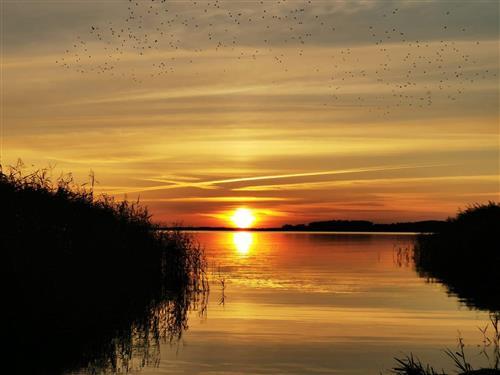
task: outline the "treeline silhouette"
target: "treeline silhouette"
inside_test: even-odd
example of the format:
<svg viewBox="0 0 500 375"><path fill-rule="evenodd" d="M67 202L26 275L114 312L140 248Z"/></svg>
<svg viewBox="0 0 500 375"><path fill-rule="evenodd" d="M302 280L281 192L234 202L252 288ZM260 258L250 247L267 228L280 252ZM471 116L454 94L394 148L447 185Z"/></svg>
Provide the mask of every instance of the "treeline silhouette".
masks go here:
<svg viewBox="0 0 500 375"><path fill-rule="evenodd" d="M259 231L266 232L289 231L348 232L402 232L417 233L434 232L438 231L446 225L446 221L429 220L425 221L379 224L364 220L331 220L329 221L319 221L306 224L286 224L281 227L258 228L248 228L242 229L248 231ZM166 226L160 228L165 230L198 231L238 231L242 230L241 228L227 227L193 226Z"/></svg>
<svg viewBox="0 0 500 375"><path fill-rule="evenodd" d="M469 306L496 312L500 312L500 203L490 202L486 204L476 204L458 213L456 217L448 219L443 227L438 231L432 234L422 234L417 239L414 251L414 258L417 271L421 276L438 281L446 285L451 293L455 294Z"/></svg>
<svg viewBox="0 0 500 375"><path fill-rule="evenodd" d="M201 248L186 233L157 231L146 209L137 203L117 202L109 197L94 198L92 177L89 187L76 186L70 176L62 177L52 184L46 169L25 175L16 167L4 172L0 168L0 242L3 270L7 287L2 304L7 319L2 335L5 347L2 368L12 374L59 374L82 369L92 373L126 371L151 364L158 360L159 343L162 339L177 340L187 326L187 314L189 310L198 308L203 311L208 289L205 273L206 262Z"/></svg>
<svg viewBox="0 0 500 375"><path fill-rule="evenodd" d="M447 224L443 221L431 220L425 221L382 224L364 220L330 220L328 221L317 221L306 224L301 224L295 225L287 224L283 225L282 230L289 231L345 231L368 232L435 232L440 230Z"/></svg>

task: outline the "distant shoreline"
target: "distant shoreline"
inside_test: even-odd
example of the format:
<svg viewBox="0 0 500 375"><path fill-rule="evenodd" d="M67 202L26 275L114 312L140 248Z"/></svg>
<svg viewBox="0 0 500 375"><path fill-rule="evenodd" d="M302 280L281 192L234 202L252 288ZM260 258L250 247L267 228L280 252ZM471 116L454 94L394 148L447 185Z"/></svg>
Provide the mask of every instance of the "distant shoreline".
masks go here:
<svg viewBox="0 0 500 375"><path fill-rule="evenodd" d="M416 235L427 232L399 231L357 231L353 230L349 231L321 230L289 230L281 228L236 228L214 227L161 227L157 230L175 230L185 232L259 232L304 233L347 234L393 234Z"/></svg>
<svg viewBox="0 0 500 375"><path fill-rule="evenodd" d="M332 220L328 221L318 221L305 224L298 224L296 225L286 224L281 227L259 228L244 228L222 227L200 226L162 226L158 228L162 230L197 231L240 231L263 232L293 232L297 233L304 232L313 233L311 232L322 233L362 233L366 234L381 233L413 234L438 232L446 226L446 221L431 220L414 222L402 222L386 224L379 224L364 220Z"/></svg>

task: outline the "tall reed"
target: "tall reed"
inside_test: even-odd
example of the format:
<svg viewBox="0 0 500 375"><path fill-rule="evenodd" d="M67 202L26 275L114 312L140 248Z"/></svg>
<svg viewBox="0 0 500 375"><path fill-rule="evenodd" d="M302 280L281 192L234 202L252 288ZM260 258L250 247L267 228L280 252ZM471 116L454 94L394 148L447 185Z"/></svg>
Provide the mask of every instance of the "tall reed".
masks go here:
<svg viewBox="0 0 500 375"><path fill-rule="evenodd" d="M12 368L9 373L56 374L85 367L99 372L109 369L113 371L138 367L156 362L160 340L175 342L187 327L189 311L197 310L203 315L209 288L206 275L206 261L203 250L189 235L175 231L159 231L146 207L137 202L119 201L109 196L96 196L94 189L95 179L91 172L88 184L77 185L70 173L52 180L49 168L26 173L21 162L16 166L0 171L0 247L2 251L4 274L8 283L3 306L7 316L7 328L4 333L9 350L7 357Z"/></svg>

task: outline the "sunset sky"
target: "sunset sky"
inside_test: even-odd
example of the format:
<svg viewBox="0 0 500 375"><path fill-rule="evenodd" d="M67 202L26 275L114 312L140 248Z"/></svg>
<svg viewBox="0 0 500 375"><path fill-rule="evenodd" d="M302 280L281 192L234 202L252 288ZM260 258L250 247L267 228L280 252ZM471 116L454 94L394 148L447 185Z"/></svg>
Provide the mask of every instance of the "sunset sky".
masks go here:
<svg viewBox="0 0 500 375"><path fill-rule="evenodd" d="M240 206L254 209L257 227L331 219L365 219L382 222L446 218L470 203L499 199L499 3L495 1L206 1L47 1L1 0L2 96L2 165L13 165L19 157L29 166L54 167L53 175L72 171L79 182L87 182L90 169L96 174L98 192L140 200L149 206L156 221L189 225L229 225L230 213Z"/></svg>

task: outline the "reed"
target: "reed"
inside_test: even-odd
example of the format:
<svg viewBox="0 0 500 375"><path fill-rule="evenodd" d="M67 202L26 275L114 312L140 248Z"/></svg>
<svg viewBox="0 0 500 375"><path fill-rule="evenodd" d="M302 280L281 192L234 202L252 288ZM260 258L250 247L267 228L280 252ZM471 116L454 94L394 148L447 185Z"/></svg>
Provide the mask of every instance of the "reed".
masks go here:
<svg viewBox="0 0 500 375"><path fill-rule="evenodd" d="M489 202L488 204L476 204L458 213L456 217L448 219L445 226L441 230L431 234L423 234L418 236L414 249L414 259L417 272L431 282L436 281L446 285L450 293L456 295L470 307L494 311L500 311L500 272L500 237L497 232L500 227L500 203Z"/></svg>
<svg viewBox="0 0 500 375"><path fill-rule="evenodd" d="M490 323L484 327L479 329L483 337L481 344L476 345L479 351L475 357L481 356L488 364L487 368L474 369L473 363L470 360L466 350L466 346L463 337L459 334L457 340L457 345L456 349L446 348L443 353L449 357L458 374L463 375L500 375L500 313L490 313ZM395 358L396 364L391 371L392 374L401 375L449 375L443 370L438 371L429 364L423 364L419 359L414 357L412 353L402 358Z"/></svg>
<svg viewBox="0 0 500 375"><path fill-rule="evenodd" d="M23 164L0 171L0 247L2 251L3 269L8 285L3 305L7 315L7 327L4 337L8 343L9 373L56 374L87 368L96 373L109 369L114 372L123 371L153 363L158 359L159 343L163 340L173 342L179 339L186 328L189 311L196 310L204 314L209 287L205 271L206 261L203 250L189 235L176 231L160 231L146 208L138 202L118 201L109 196L97 196L94 192L94 177L92 173L87 184L77 186L71 175L64 175L52 181L49 170L44 169L25 174Z"/></svg>

